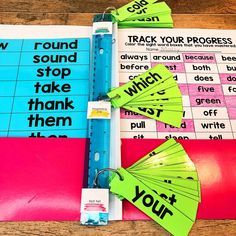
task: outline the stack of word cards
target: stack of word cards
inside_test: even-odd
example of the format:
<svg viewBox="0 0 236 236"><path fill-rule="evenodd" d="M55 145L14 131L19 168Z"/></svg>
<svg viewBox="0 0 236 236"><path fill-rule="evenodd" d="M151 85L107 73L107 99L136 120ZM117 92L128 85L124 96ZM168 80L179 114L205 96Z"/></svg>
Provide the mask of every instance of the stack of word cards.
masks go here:
<svg viewBox="0 0 236 236"><path fill-rule="evenodd" d="M23 137L76 137L85 138L87 134L86 112L89 93L89 72L90 42L90 38L72 38L68 39L5 39L0 41L0 97L1 101L0 114L0 136Z"/></svg>
<svg viewBox="0 0 236 236"><path fill-rule="evenodd" d="M172 28L173 26L173 20L171 16L171 10L168 5L164 2L158 2L155 0L137 0L131 2L115 11L113 11L113 14L118 23L119 28Z"/></svg>
<svg viewBox="0 0 236 236"><path fill-rule="evenodd" d="M127 169L117 169L120 175L115 175L110 184L112 192L121 198L125 198L142 211L158 223L168 231L174 235L187 235L195 221L199 202L201 201L200 184L195 166L185 151L181 144L177 143L174 139L170 139L143 157Z"/></svg>
<svg viewBox="0 0 236 236"><path fill-rule="evenodd" d="M142 115L168 124L176 127L180 127L183 115L182 96L178 86L176 82L173 77L172 73L163 65L160 64L155 66L146 72L138 76L134 79L118 88L112 90L108 95L111 99L112 105L115 107L121 107L121 106L125 109Z"/></svg>

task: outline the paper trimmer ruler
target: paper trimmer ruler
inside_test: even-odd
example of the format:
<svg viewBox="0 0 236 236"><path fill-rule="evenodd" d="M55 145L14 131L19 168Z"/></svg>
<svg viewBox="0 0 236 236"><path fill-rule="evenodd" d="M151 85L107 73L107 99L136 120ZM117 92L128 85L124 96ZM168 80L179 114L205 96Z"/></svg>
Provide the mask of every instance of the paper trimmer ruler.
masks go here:
<svg viewBox="0 0 236 236"><path fill-rule="evenodd" d="M95 16L93 22L92 53L92 79L91 83L92 85L90 93L91 93L90 101L95 101L102 100L111 89L112 63L112 18L111 14L99 14ZM102 169L109 167L110 151L110 119L90 119L89 122L89 135L90 139L89 158L88 186L93 187L94 178L97 172ZM99 182L100 186L104 188L108 188L108 173L106 172L101 174L99 178Z"/></svg>

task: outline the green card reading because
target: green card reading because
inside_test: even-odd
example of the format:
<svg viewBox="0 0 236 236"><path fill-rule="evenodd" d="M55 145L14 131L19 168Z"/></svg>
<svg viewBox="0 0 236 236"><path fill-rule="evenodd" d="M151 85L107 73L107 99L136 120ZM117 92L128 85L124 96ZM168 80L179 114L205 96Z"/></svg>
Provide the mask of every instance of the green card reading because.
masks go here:
<svg viewBox="0 0 236 236"><path fill-rule="evenodd" d="M150 217L168 231L174 235L187 235L191 228L196 218L198 204L201 200L200 193L200 184L197 173L196 168L181 144L177 143L174 139L170 139L155 149L150 152L127 169L117 169L120 175L113 175L113 177L110 181L111 192L115 194L121 199L126 199Z"/></svg>
<svg viewBox="0 0 236 236"><path fill-rule="evenodd" d="M168 124L176 127L180 127L182 120L183 116L183 112L182 97L180 90L177 83L174 79L172 73L163 65L159 64L142 74L137 77L131 81L113 90L107 94L111 98L111 102L114 107L122 107L124 108L148 117Z"/></svg>

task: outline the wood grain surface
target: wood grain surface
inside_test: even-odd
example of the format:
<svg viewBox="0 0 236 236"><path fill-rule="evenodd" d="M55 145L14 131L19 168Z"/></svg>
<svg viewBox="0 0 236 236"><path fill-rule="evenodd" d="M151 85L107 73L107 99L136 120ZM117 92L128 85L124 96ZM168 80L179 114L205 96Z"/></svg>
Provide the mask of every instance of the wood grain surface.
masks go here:
<svg viewBox="0 0 236 236"><path fill-rule="evenodd" d="M104 9L109 6L114 6L117 8L131 1L129 0L66 0L5 0L1 0L0 8L0 12L20 12L43 13L78 13L99 12L103 12ZM236 14L236 7L235 0L165 0L171 8L173 13L182 14L198 14Z"/></svg>
<svg viewBox="0 0 236 236"><path fill-rule="evenodd" d="M94 0L9 0L0 0L0 24L39 24L87 25L91 25L91 21L93 13L98 12L102 12L108 6L120 7L130 0L102 0L98 1ZM85 227L76 222L4 222L0 223L0 236L27 236L31 235L40 236L75 236L79 235L90 236L106 236L111 235L116 236L131 235L129 236L170 235L153 221L117 221L115 222L110 222L108 226L98 227ZM172 8L175 27L180 28L200 28L223 29L236 29L236 0L167 0L168 5ZM204 236L208 235L215 236L236 236L236 220L197 220L190 234L192 236Z"/></svg>

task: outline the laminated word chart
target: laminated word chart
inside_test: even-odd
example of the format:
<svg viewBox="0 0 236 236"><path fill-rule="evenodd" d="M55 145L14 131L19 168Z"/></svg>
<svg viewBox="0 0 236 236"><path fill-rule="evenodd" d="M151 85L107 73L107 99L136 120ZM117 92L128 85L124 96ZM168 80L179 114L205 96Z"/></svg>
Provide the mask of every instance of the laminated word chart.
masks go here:
<svg viewBox="0 0 236 236"><path fill-rule="evenodd" d="M69 39L5 39L0 40L0 130L0 136L5 137L79 137L83 138L87 136L87 127L86 114L89 91L89 74L90 38L71 38Z"/></svg>
<svg viewBox="0 0 236 236"><path fill-rule="evenodd" d="M147 138L174 139L236 139L236 30L212 30L190 29L157 29L153 30L147 29L133 29L126 30L124 29L119 31L119 72L121 84L126 83L157 64L164 64L174 75L183 96L184 116L180 128L176 128L170 125L141 116L134 112L126 110L121 110L121 137L139 139Z"/></svg>

